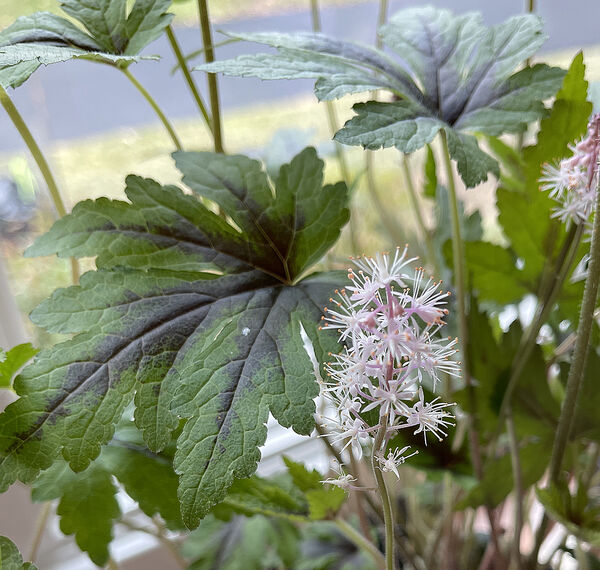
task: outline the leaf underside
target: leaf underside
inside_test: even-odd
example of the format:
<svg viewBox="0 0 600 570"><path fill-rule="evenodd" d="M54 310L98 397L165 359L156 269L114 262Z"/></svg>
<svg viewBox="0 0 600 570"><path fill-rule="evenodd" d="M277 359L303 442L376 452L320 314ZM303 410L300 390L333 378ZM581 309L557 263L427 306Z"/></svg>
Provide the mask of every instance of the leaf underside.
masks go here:
<svg viewBox="0 0 600 570"><path fill-rule="evenodd" d="M4 88L21 86L41 65L48 65L75 59L84 59L111 64L127 65L140 59L139 52L162 34L173 18L167 11L172 0L137 0L128 14L126 0L62 0L61 7L65 13L79 22L80 26L65 18L48 12L40 12L18 18L12 25L0 32L0 85Z"/></svg>
<svg viewBox="0 0 600 570"><path fill-rule="evenodd" d="M485 28L479 14L471 13L457 17L449 11L426 7L401 10L380 29L381 40L392 54L361 45L331 38L321 34L284 34L278 33L228 34L235 38L259 43L277 48L277 53L260 53L198 66L202 71L274 79L315 78L315 93L320 100L329 100L353 93L382 89L394 95L394 101L358 103L353 107L357 114L335 135L338 142L372 149L393 146L405 153L413 152L431 141L442 127L446 131L452 156L467 187L472 187L486 180L489 172L499 177L498 165L494 159L479 148L476 139L464 132L494 135L523 132L528 124L542 117L545 111L542 101L556 93L564 74L563 70L540 64L513 72L536 52L545 40L540 19L533 15L516 16L497 26Z"/></svg>
<svg viewBox="0 0 600 570"><path fill-rule="evenodd" d="M269 412L282 424L306 435L313 429L314 398L318 391L299 331L302 323L320 358L336 345L334 336L317 330L322 308L341 279L339 274L315 274L300 280L301 275L334 243L348 218L346 185L322 185L323 164L312 149L305 149L271 182L258 163L242 156L225 156L208 153L176 153L175 158L187 185L196 193L217 202L235 226L205 207L196 196L134 176L127 177L127 202L100 200L82 202L28 250L28 255L95 256L98 270L83 275L79 286L59 290L32 313L33 321L51 331L77 334L72 339L40 353L15 381L15 390L21 397L0 416L0 487L4 489L17 478L28 483L61 454L75 472L85 469L112 435L126 405L135 399L135 420L149 448L159 452L168 442L181 417L187 420L178 440L174 464L180 476L179 494L185 523L192 527L223 496L235 477L247 477L255 470L266 435L266 422Z"/></svg>

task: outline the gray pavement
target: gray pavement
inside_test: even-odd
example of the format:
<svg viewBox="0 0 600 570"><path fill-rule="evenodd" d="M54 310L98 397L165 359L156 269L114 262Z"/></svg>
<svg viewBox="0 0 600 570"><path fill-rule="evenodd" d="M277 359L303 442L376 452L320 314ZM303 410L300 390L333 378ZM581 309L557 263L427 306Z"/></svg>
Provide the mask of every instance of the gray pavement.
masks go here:
<svg viewBox="0 0 600 570"><path fill-rule="evenodd" d="M83 61L73 61L38 70L30 80L11 94L30 127L42 144L96 134L123 126L137 126L155 123L156 119L152 110L123 75L106 66ZM539 12L546 22L545 28L550 37L543 49L547 51L600 44L600 3L595 0L547 0L539 2ZM180 74L169 75L175 61L167 41L163 37L145 49L145 53L161 55L161 62L146 61L133 66L131 70L162 106L170 118L177 119L196 116L197 111ZM226 110L311 92L313 83L308 80L284 81L262 81L250 78L226 78L220 77L222 106ZM366 2L355 5L324 8L321 15L323 31L333 36L355 41L372 42L376 24L377 2ZM286 31L311 30L309 11L222 23L217 28L234 31ZM495 24L523 10L524 0L440 0L428 3L449 8L458 13L474 10L481 10L487 25ZM23 143L4 113L0 113L0 152L22 148ZM176 32L186 54L198 48L202 42L198 28L181 28ZM226 58L260 49L246 43L222 46L217 51L217 58ZM424 3L403 0L390 2L390 13L407 6ZM205 78L202 73L195 73L197 83L205 93Z"/></svg>

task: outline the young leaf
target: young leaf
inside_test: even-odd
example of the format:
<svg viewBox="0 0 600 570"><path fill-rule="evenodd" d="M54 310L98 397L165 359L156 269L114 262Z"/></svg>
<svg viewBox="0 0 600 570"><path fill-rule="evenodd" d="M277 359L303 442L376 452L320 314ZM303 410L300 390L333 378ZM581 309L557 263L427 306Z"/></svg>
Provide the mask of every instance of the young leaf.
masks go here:
<svg viewBox="0 0 600 570"><path fill-rule="evenodd" d="M569 532L582 540L590 543L595 546L600 546L600 510L597 505L589 504L586 487L579 481L578 490L575 496L572 496L568 488L564 485L553 485L546 489L536 488L536 495L550 516L566 527Z"/></svg>
<svg viewBox="0 0 600 570"><path fill-rule="evenodd" d="M21 367L22 367L32 358L37 354L39 350L35 348L29 343L25 343L16 346L7 352L0 349L0 388L10 388L14 377Z"/></svg>
<svg viewBox="0 0 600 570"><path fill-rule="evenodd" d="M37 567L33 564L29 562L23 563L23 558L15 544L8 538L0 535L0 568L8 570L37 570Z"/></svg>
<svg viewBox="0 0 600 570"><path fill-rule="evenodd" d="M274 568L296 568L299 551L300 531L289 521L258 516L248 518L236 517L227 522L220 521L209 515L200 524L199 528L191 534L183 545L183 554L194 562L188 567L192 570L208 570L216 568L224 570L268 570Z"/></svg>
<svg viewBox="0 0 600 570"><path fill-rule="evenodd" d="M79 286L60 290L33 312L32 318L49 330L80 334L42 353L16 380L15 389L21 397L0 416L0 486L4 488L17 478L27 482L51 465L60 451L75 472L85 469L112 435L126 405L135 397L135 418L148 446L156 452L166 446L181 417L188 419L179 437L174 462L180 477L179 493L185 522L192 527L224 494L234 479L253 474L266 436L266 421L270 411L280 423L306 435L312 430L316 384L300 333L301 323L311 339L320 359L335 346L335 335L317 330L322 308L340 280L339 274L312 275L299 280L317 256L333 244L348 218L346 187L342 184L322 186L322 163L311 148L283 167L272 189L257 163L243 157L185 153L177 157L189 185L198 193L217 202L237 227L207 209L195 196L136 177L127 178L128 203L103 199L81 203L32 246L30 254L58 253L62 256L97 256L98 270L83 275Z"/></svg>
<svg viewBox="0 0 600 570"><path fill-rule="evenodd" d="M518 16L490 29L486 28L477 14L455 16L449 11L427 7L401 10L380 30L382 40L398 57L392 58L382 51L316 34L236 34L236 38L277 47L278 53L245 55L236 59L209 63L196 68L207 72L255 76L266 79L316 78L315 92L318 98L324 100L376 88L391 91L394 101L359 103L354 106L357 116L350 120L334 137L340 142L372 149L394 146L407 154L429 143L442 127L446 132L452 156L466 185L472 187L487 179L489 171L499 177L497 162L478 147L477 140L465 132L493 135L523 132L529 123L541 118L545 112L543 100L555 94L564 75L562 70L539 64L513 72L538 50L545 39L541 29L541 19L532 15Z"/></svg>
<svg viewBox="0 0 600 570"><path fill-rule="evenodd" d="M488 502L494 507L502 502L514 488L510 455L506 454L499 458L492 460L484 472L482 480L470 490L466 497L459 502L456 508L461 509L469 507L476 508ZM523 487L527 488L537 482L543 475L550 457L552 439L546 439L541 441L521 445L519 452Z"/></svg>
<svg viewBox="0 0 600 570"><path fill-rule="evenodd" d="M112 538L112 526L121 514L115 494L117 490L112 480L111 473L102 468L101 463L93 463L84 473L74 473L64 460L56 463L39 477L33 486L32 497L34 501L47 501L60 498L57 509L60 520L61 531L66 535L74 534L77 544L81 550L88 553L92 561L99 566L103 566L108 562L109 554L108 546Z"/></svg>
<svg viewBox="0 0 600 570"><path fill-rule="evenodd" d="M3 88L20 86L41 65L48 65L75 59L85 59L112 64L128 65L140 59L138 55L143 48L161 35L169 24L173 16L167 12L172 0L136 0L128 15L126 0L63 0L61 6L64 12L80 22L87 30L82 29L67 19L51 13L41 12L18 18L11 26L0 32L0 84Z"/></svg>
<svg viewBox="0 0 600 570"><path fill-rule="evenodd" d="M536 144L523 149L524 165L514 165L522 170L519 175L516 171L508 180L503 178L503 186L497 191L498 218L513 251L524 263L521 273L524 281L531 283L531 293L537 293L537 281L544 266L560 247L565 232L559 224L550 218L554 203L547 193L539 190L539 179L543 164L563 158L568 151L568 145L585 133L592 105L587 101L587 83L584 76L585 68L581 53L575 56L565 77L549 115L542 120Z"/></svg>
<svg viewBox="0 0 600 570"><path fill-rule="evenodd" d="M284 462L295 485L304 492L309 508L309 517L314 520L319 520L329 518L335 515L346 499L346 492L339 487L331 485L324 485L322 482L323 476L316 470L309 471L302 463L295 462L284 456Z"/></svg>

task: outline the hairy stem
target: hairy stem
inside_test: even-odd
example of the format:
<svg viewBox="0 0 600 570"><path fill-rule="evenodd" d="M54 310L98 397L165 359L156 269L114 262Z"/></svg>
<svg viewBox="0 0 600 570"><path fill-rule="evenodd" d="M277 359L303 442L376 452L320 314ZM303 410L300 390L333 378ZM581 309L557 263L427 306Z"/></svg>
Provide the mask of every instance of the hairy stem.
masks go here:
<svg viewBox="0 0 600 570"><path fill-rule="evenodd" d="M138 90L151 106L159 118L172 140L177 150L182 150L182 146L171 124L157 103L147 90L143 86L131 73L126 67L118 67Z"/></svg>
<svg viewBox="0 0 600 570"><path fill-rule="evenodd" d="M209 130L213 135L213 129L212 122L203 99L197 88L179 44L170 24L167 28L167 35L173 51L179 65L182 71L187 84L199 110L205 121Z"/></svg>
<svg viewBox="0 0 600 570"><path fill-rule="evenodd" d="M569 436L576 417L578 395L583 381L585 369L590 343L589 343L600 282L600 183L596 190L595 213L592 231L592 240L590 250L590 260L588 268L588 274L585 284L572 362L569 370L564 401L562 407L553 447L550 465L550 480L554 483L559 482L559 476Z"/></svg>
<svg viewBox="0 0 600 570"><path fill-rule="evenodd" d="M385 546L386 570L395 570L395 557L394 524L392 507L389 493L382 470L377 463L377 455L383 452L382 447L387 429L387 418L384 418L374 441L371 460L372 469L374 474L378 491L380 495L384 514L385 534Z"/></svg>
<svg viewBox="0 0 600 570"><path fill-rule="evenodd" d="M550 484L557 484L560 480L560 473L570 433L576 417L578 398L584 375L590 343L591 330L593 323L600 279L600 176L599 183L596 189L595 204L595 210L590 251L590 261L588 267L588 274L585 284L572 360L568 375L566 389L553 446L549 470L549 476ZM549 519L545 513L536 533L534 547L529 560L529 566L534 567L537 562L538 553L544 538Z"/></svg>
<svg viewBox="0 0 600 570"><path fill-rule="evenodd" d="M0 85L0 102L31 153L45 181L56 211L59 217L65 216L67 212L61 195L48 163L42 151L21 115L5 90ZM71 258L71 271L73 284L77 284L79 279L79 266L76 258Z"/></svg>
<svg viewBox="0 0 600 570"><path fill-rule="evenodd" d="M386 570L386 561L383 555L375 545L344 520L339 518L334 521L339 530L354 544L371 555L375 561L378 567L382 570Z"/></svg>
<svg viewBox="0 0 600 570"><path fill-rule="evenodd" d="M219 94L217 79L216 73L208 73L207 77L212 120L212 127L214 142L214 148L216 153L224 153L222 134ZM198 5L202 37L203 41L204 53L206 63L210 63L214 61L214 49L207 0L198 0Z"/></svg>

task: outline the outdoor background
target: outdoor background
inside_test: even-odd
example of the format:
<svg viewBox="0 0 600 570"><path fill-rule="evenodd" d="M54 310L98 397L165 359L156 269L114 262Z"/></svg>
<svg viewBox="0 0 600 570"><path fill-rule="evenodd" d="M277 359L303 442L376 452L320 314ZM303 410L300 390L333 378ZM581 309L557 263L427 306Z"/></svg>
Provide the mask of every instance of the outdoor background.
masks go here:
<svg viewBox="0 0 600 570"><path fill-rule="evenodd" d="M85 61L74 61L37 71L26 84L10 94L49 159L69 210L78 200L101 196L122 197L124 176L134 173L154 178L165 184L180 181L169 156L173 146L151 109L123 75L110 68ZM69 263L54 258L24 259L21 254L30 242L53 223L52 208L39 174L19 136L5 114L0 111L0 346L7 348L27 340L40 347L59 339L34 328L26 318L29 311L56 288L70 284ZM328 158L326 176L332 180L339 177L324 105L318 104L312 93L312 81L268 81L219 77L224 119L225 151L259 157L269 165L277 165L308 144L316 145L321 156ZM589 0L539 0L537 11L543 18L549 39L538 56L545 62L566 67L575 53L583 48L590 81L600 80L600 2ZM147 48L144 54L159 54L162 60L141 62L131 69L173 121L187 150L211 150L210 138L180 73L172 73L175 61L166 39L160 39ZM216 30L247 31L311 31L309 0L213 0L209 5ZM374 43L378 3L349 0L321 0L322 32L345 40ZM396 222L402 224L414 250L420 248L398 162L398 151L388 150L373 154L380 196ZM360 246L367 253L394 245L377 219L362 175L365 160L361 150L345 147L353 177L358 177L353 202ZM37 507L29 503L29 490L18 486L0 497L0 534L12 538L26 555L35 529ZM115 556L121 568L170 569L170 555L146 537L129 531L115 542ZM43 540L38 567L83 570L94 567L59 531L55 521ZM279 427L272 430L264 455L263 473L277 468L277 454L292 447L298 459L312 458L318 465L320 444L292 436ZM490 26L524 10L523 0L485 2L474 0L450 0L427 3L461 12L481 10L485 21ZM175 29L185 54L201 47L195 2L187 0L174 1ZM17 16L41 10L58 11L59 0L0 0L0 29L10 25ZM478 208L482 213L486 233L493 240L496 235L492 182L484 188L464 194L468 211ZM228 58L258 48L240 43L217 48L216 59ZM336 104L339 125L351 116L352 97ZM331 261L341 264L349 250L348 240L343 238ZM388 14L408 6L425 3L392 0ZM196 72L195 80L206 96L206 77ZM592 95L600 104L600 84L592 84ZM224 39L215 33L216 43Z"/></svg>

